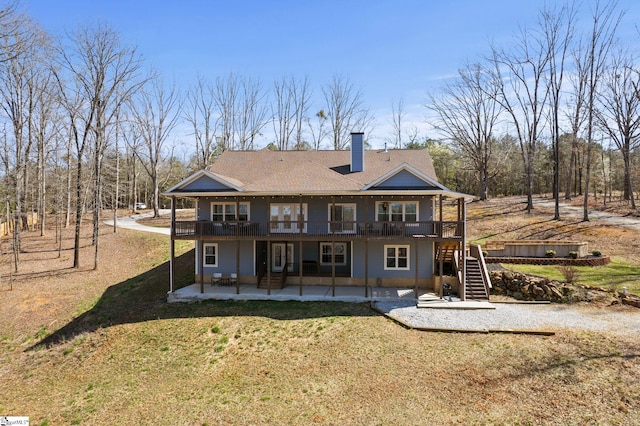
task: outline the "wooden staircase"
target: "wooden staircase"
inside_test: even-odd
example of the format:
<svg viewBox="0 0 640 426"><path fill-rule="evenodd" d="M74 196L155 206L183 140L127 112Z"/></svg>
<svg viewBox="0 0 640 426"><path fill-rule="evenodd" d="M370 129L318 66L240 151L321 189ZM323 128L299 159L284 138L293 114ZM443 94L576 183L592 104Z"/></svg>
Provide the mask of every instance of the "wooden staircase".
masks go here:
<svg viewBox="0 0 640 426"><path fill-rule="evenodd" d="M480 261L473 257L466 257L466 275L465 298L467 300L481 300L488 301L489 299L480 266Z"/></svg>
<svg viewBox="0 0 640 426"><path fill-rule="evenodd" d="M278 290L283 288L283 278L281 273L272 273L270 278L271 284L269 288L269 282L266 273L259 282L257 287L261 289L266 289L270 288L272 290Z"/></svg>
<svg viewBox="0 0 640 426"><path fill-rule="evenodd" d="M447 242L443 242L438 245L438 250L436 256L436 260L438 263L441 259L444 262L453 262L455 253L458 247L458 244L454 242L453 243Z"/></svg>

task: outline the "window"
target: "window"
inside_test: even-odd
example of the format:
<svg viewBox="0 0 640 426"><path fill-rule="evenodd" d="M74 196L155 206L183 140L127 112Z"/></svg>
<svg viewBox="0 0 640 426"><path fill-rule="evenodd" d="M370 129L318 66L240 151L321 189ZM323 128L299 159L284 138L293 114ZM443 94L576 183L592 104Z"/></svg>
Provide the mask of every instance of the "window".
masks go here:
<svg viewBox="0 0 640 426"><path fill-rule="evenodd" d="M204 263L203 263L205 267L218 267L218 243L205 243L203 246L204 254L203 259Z"/></svg>
<svg viewBox="0 0 640 426"><path fill-rule="evenodd" d="M418 206L417 202L376 202L376 220L379 221L408 222L418 222Z"/></svg>
<svg viewBox="0 0 640 426"><path fill-rule="evenodd" d="M329 233L355 233L356 227L356 204L329 204L329 220L330 222Z"/></svg>
<svg viewBox="0 0 640 426"><path fill-rule="evenodd" d="M249 221L249 203L243 202L237 204L234 202L223 203L213 202L211 204L211 220L215 222L236 221ZM236 216L236 206L238 206L238 213Z"/></svg>
<svg viewBox="0 0 640 426"><path fill-rule="evenodd" d="M346 265L346 243L334 243L335 250L334 257L336 265ZM332 243L320 243L321 264L332 264Z"/></svg>
<svg viewBox="0 0 640 426"><path fill-rule="evenodd" d="M270 214L271 232L282 233L300 232L299 222L302 222L303 232L307 231L306 215L307 207L306 203L302 204L302 206L298 203L272 203L270 206Z"/></svg>
<svg viewBox="0 0 640 426"><path fill-rule="evenodd" d="M409 257L409 245L384 245L385 255L385 265L384 270L410 270Z"/></svg>

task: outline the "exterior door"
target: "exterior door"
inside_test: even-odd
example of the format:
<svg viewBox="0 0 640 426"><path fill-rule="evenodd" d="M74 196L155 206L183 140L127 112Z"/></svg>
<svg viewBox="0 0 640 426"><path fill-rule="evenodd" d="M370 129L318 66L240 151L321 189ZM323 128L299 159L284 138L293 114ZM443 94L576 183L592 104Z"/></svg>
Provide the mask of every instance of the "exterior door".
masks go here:
<svg viewBox="0 0 640 426"><path fill-rule="evenodd" d="M302 206L298 203L272 203L270 206L270 220L271 224L270 229L272 233L295 233L300 231L299 225L301 221L303 225L302 232L307 232L306 216L307 206L306 202Z"/></svg>
<svg viewBox="0 0 640 426"><path fill-rule="evenodd" d="M291 243L287 244L283 243L273 243L271 253L272 251L272 272L280 272L284 269L285 263L290 265L293 263L293 259L294 245Z"/></svg>

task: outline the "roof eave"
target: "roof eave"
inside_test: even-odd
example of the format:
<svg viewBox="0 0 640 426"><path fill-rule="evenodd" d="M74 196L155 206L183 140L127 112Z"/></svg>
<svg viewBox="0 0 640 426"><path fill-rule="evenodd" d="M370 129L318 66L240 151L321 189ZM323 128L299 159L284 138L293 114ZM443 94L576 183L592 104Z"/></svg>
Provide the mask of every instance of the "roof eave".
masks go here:
<svg viewBox="0 0 640 426"><path fill-rule="evenodd" d="M443 196L449 198L464 198L467 202L472 201L475 197L471 195L444 189L412 190L388 190L381 189L377 190L328 191L324 190L318 191L286 191L276 192L272 191L268 192L247 192L249 191L239 192L230 191L224 192L171 192L173 193L165 192L161 194L165 196L172 196L190 198L215 197L259 197L286 196L290 197L303 196L402 196Z"/></svg>

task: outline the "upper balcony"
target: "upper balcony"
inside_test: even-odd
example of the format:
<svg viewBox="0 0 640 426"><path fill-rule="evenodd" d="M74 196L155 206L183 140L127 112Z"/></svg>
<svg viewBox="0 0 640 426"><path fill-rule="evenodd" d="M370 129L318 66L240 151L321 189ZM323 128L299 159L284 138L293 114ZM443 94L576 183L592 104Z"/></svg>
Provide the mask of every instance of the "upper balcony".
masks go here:
<svg viewBox="0 0 640 426"><path fill-rule="evenodd" d="M203 240L254 240L258 239L273 240L341 240L372 239L408 239L417 237L438 240L461 240L463 235L464 223L460 221L379 222L355 222L339 221L335 222L327 221L316 222L310 221L230 221L220 222L208 221L174 221L172 225L172 239Z"/></svg>

